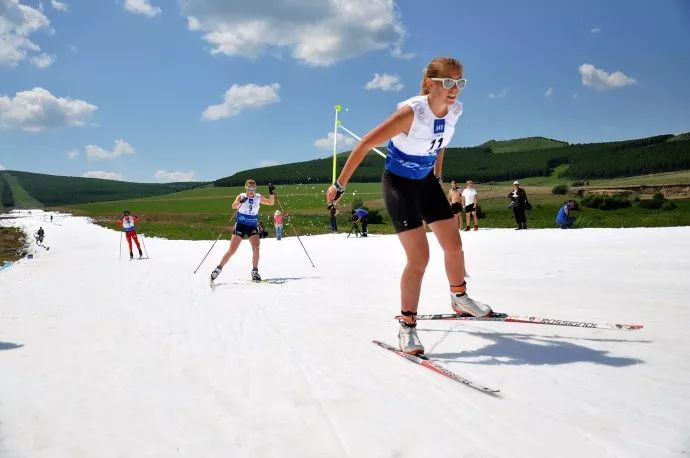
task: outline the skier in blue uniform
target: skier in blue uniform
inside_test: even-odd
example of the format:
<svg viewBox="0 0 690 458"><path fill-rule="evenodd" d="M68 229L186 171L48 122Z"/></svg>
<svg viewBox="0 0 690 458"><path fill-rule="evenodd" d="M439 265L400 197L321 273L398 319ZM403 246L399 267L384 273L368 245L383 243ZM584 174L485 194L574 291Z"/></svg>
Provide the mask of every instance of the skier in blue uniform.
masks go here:
<svg viewBox="0 0 690 458"><path fill-rule="evenodd" d="M463 109L457 98L466 81L463 77L463 67L455 58L440 57L431 61L425 70L421 85L421 94L399 103L397 109L389 118L365 135L352 151L337 180L327 191L327 201L332 204L343 194L347 183L369 150L389 139L383 179L383 192L385 205L406 254L407 262L400 279L402 318L398 335L401 351L410 354L420 354L425 351L416 332L416 318L422 280L429 258L429 246L423 222L433 231L444 252L446 274L450 287L451 306L456 313L484 317L492 312L490 306L469 298L465 281L461 239L451 207L441 186L441 175L444 149L450 142Z"/></svg>
<svg viewBox="0 0 690 458"><path fill-rule="evenodd" d="M245 192L239 194L235 199L231 207L237 210L236 217L236 222L227 252L223 256L219 264L211 274L211 281L214 281L220 274L224 265L226 264L236 251L241 241L247 237L252 247L253 252L251 278L255 281L262 281L258 271L260 239L258 227L258 213L261 204L270 205L274 205L274 193L275 187L272 183L268 183L269 195L270 196L266 197L256 193L256 181L252 179L248 179L245 183Z"/></svg>

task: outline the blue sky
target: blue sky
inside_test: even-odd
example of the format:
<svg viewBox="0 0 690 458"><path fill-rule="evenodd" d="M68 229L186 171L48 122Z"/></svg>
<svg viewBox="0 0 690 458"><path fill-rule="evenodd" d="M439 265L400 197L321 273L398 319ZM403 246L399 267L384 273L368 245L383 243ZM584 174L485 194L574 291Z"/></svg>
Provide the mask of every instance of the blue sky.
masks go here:
<svg viewBox="0 0 690 458"><path fill-rule="evenodd" d="M334 104L340 103L350 109L342 114L343 124L361 136L391 113L397 102L417 94L423 68L432 57L449 54L463 62L468 83L460 98L466 108L451 146L472 146L491 139L543 136L573 142L607 141L690 131L690 3L684 0L638 1L602 1L508 0L421 2L413 0L252 0L0 0L0 168L64 175L105 177L142 182L216 179L247 168L329 156ZM340 150L351 149L353 140L343 135Z"/></svg>

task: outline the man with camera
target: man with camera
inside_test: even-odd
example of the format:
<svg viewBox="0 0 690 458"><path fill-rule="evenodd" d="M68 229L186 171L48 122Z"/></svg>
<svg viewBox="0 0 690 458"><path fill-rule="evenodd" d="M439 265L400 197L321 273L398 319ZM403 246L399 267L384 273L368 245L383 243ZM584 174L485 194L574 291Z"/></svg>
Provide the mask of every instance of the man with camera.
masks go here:
<svg viewBox="0 0 690 458"><path fill-rule="evenodd" d="M368 217L368 211L362 207L352 210L352 218L353 224L357 225L359 222L362 226L361 235L363 237L367 237Z"/></svg>

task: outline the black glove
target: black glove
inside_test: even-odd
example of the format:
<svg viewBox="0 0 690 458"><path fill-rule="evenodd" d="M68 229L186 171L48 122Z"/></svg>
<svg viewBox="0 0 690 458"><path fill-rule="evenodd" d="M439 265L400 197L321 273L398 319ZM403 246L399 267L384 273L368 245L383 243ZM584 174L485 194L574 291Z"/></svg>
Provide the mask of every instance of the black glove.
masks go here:
<svg viewBox="0 0 690 458"><path fill-rule="evenodd" d="M269 194L272 195L274 194L274 191L276 187L270 182L269 181L268 186Z"/></svg>

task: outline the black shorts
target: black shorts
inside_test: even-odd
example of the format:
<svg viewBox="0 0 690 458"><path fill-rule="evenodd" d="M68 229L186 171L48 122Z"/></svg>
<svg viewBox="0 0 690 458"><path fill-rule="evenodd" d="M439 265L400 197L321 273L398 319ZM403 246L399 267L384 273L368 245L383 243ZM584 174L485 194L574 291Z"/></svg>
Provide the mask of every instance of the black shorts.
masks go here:
<svg viewBox="0 0 690 458"><path fill-rule="evenodd" d="M244 239L246 237L250 237L258 234L258 230L256 226L251 226L243 224L237 223L233 232L233 234L239 236Z"/></svg>
<svg viewBox="0 0 690 458"><path fill-rule="evenodd" d="M419 180L405 178L394 174L386 170L383 174L382 180L383 188L383 196L386 208L397 233L421 227L423 221L429 224L438 221L453 218L453 213L442 187L432 172L424 178Z"/></svg>
<svg viewBox="0 0 690 458"><path fill-rule="evenodd" d="M476 211L475 204L472 204L465 206L464 212L468 213Z"/></svg>
<svg viewBox="0 0 690 458"><path fill-rule="evenodd" d="M462 206L460 202L456 202L451 204L451 209L453 214L455 215L462 212Z"/></svg>

